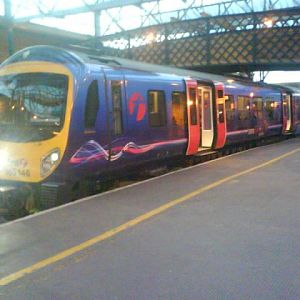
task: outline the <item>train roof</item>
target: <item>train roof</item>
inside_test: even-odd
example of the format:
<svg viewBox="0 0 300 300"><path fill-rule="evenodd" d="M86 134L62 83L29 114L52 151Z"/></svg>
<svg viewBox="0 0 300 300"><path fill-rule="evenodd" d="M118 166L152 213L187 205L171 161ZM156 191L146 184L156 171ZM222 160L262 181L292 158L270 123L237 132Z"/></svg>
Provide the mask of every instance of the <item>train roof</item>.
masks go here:
<svg viewBox="0 0 300 300"><path fill-rule="evenodd" d="M255 82L245 79L208 73L196 71L169 66L164 66L115 57L102 55L98 52L92 49L88 49L80 47L72 46L68 48L63 48L52 46L41 45L39 46L32 46L19 51L10 57L0 65L3 66L13 63L24 61L43 60L66 64L68 63L72 63L82 67L86 64L94 64L116 68L120 68L159 74L169 74L187 78L192 78L197 80L209 82L209 81L226 83L230 80L232 80L243 85L254 86L265 88L286 89L294 90L290 87L284 86L270 85L263 83Z"/></svg>
<svg viewBox="0 0 300 300"><path fill-rule="evenodd" d="M254 82L248 79L239 77L221 75L205 72L196 71L188 69L179 68L174 66L170 66L153 64L118 57L101 55L101 52L93 49L81 47L74 46L70 46L70 51L82 58L85 63L91 63L102 64L107 65L111 67L116 67L145 72L176 75L182 77L188 78L190 77L194 79L202 81L206 81L221 82L225 84L230 80L234 80L234 82L239 83L243 85L254 86L264 88L268 88L281 89L277 86L271 86L268 84L261 82Z"/></svg>
<svg viewBox="0 0 300 300"><path fill-rule="evenodd" d="M111 56L106 56L91 52L89 53L81 52L75 48L74 53L79 56L87 63L98 63L107 65L113 67L117 67L139 71L145 72L165 74L170 74L179 76L184 77L190 77L198 80L220 82L226 82L229 78L240 82L251 84L258 84L252 81L240 78L233 77L220 75L209 73L180 68L173 66L160 65L154 64L122 58Z"/></svg>
<svg viewBox="0 0 300 300"><path fill-rule="evenodd" d="M300 82L293 82L289 83L281 83L275 84L275 86L280 87L284 89L290 91L288 92L298 93L299 95L300 91Z"/></svg>

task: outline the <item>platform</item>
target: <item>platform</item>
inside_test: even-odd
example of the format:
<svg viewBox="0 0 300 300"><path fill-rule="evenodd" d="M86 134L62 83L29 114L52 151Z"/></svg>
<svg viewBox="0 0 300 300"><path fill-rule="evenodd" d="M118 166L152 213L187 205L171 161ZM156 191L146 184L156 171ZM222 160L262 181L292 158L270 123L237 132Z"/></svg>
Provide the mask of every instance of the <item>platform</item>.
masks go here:
<svg viewBox="0 0 300 300"><path fill-rule="evenodd" d="M127 187L95 196L11 223L0 225L0 299L198 299L300 299L300 183L300 139L296 138L279 143L246 151L195 166Z"/></svg>

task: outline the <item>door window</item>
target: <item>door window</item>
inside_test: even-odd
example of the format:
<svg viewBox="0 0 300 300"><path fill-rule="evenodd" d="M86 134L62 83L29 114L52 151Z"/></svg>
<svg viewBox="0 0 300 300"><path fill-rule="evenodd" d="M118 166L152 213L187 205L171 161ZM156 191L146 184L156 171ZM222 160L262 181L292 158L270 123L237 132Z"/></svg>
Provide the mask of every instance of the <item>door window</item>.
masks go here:
<svg viewBox="0 0 300 300"><path fill-rule="evenodd" d="M284 95L283 104L284 113L288 120L290 120L291 116L290 103L290 96L288 95Z"/></svg>
<svg viewBox="0 0 300 300"><path fill-rule="evenodd" d="M197 125L197 114L196 97L196 89L194 88L190 88L189 91L189 107L190 111L191 125Z"/></svg>
<svg viewBox="0 0 300 300"><path fill-rule="evenodd" d="M210 92L206 91L204 91L203 94L203 129L206 130L210 130L212 129L211 116L211 105Z"/></svg>

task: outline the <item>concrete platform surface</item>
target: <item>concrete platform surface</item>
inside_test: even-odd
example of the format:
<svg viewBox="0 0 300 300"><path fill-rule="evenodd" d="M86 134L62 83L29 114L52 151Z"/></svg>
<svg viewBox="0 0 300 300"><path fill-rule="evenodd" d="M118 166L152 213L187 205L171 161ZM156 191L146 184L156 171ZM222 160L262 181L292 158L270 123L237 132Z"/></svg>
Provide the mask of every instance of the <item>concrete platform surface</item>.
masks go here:
<svg viewBox="0 0 300 300"><path fill-rule="evenodd" d="M93 197L15 222L0 225L0 299L194 299L300 299L300 138L258 148L163 176L155 179Z"/></svg>

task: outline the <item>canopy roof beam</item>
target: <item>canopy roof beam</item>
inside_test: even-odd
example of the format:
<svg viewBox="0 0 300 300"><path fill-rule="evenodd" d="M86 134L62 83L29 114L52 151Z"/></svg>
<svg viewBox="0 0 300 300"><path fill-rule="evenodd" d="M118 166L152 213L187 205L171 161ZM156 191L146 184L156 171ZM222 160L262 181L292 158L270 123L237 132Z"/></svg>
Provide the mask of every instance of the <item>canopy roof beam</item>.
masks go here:
<svg viewBox="0 0 300 300"><path fill-rule="evenodd" d="M133 5L140 6L144 3L155 2L157 2L157 0L128 0L124 1L120 0L113 0L109 1L104 1L100 3L93 5L86 5L81 7L73 8L75 9L59 10L55 11L55 10L34 15L19 18L15 18L15 22L27 22L33 19L35 19L45 17L54 17L59 18L64 17L68 15L74 15L83 13L99 11L106 10L114 8L123 7Z"/></svg>

